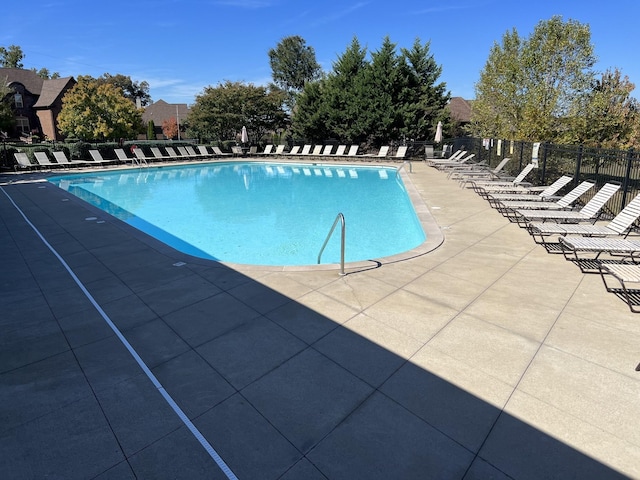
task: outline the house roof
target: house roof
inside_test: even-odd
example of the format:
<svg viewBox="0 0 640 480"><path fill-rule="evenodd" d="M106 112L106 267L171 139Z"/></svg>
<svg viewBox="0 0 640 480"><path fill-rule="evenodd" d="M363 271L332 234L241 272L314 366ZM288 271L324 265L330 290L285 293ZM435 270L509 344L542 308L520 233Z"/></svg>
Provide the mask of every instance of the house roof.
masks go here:
<svg viewBox="0 0 640 480"><path fill-rule="evenodd" d="M151 120L155 123L153 124L160 126L163 122L172 118L176 118L176 112L177 112L180 120L185 119L189 112L188 104L169 104L163 100L159 100L146 107L142 115L143 121L146 123Z"/></svg>
<svg viewBox="0 0 640 480"><path fill-rule="evenodd" d="M0 80L4 81L5 77L9 86L15 83L20 83L31 93L35 95L40 95L42 90L43 84L46 80L37 75L35 71L15 68L0 68Z"/></svg>
<svg viewBox="0 0 640 480"><path fill-rule="evenodd" d="M471 102L460 97L452 97L448 105L452 119L456 120L462 123L467 123L471 121Z"/></svg>
<svg viewBox="0 0 640 480"><path fill-rule="evenodd" d="M0 68L0 81L6 80L8 87L17 84L21 84L30 93L39 97L34 107L46 108L51 106L56 99L66 90L71 83L76 81L71 77L52 79L44 79L31 70L12 68Z"/></svg>
<svg viewBox="0 0 640 480"><path fill-rule="evenodd" d="M34 108L45 108L49 107L69 88L75 84L73 77L45 80L42 86L41 94L34 106Z"/></svg>

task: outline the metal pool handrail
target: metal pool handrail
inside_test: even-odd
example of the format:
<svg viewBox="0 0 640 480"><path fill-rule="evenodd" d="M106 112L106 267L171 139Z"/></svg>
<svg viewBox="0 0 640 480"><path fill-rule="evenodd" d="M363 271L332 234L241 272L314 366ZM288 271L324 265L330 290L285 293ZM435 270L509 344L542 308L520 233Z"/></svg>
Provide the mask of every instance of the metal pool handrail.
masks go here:
<svg viewBox="0 0 640 480"><path fill-rule="evenodd" d="M409 172L412 173L412 164L410 161L406 160L396 169L396 178L400 172L400 170L408 164L409 166Z"/></svg>
<svg viewBox="0 0 640 480"><path fill-rule="evenodd" d="M342 213L339 213L336 218L322 246L318 255L317 263L320 264L321 260L321 256L330 238L333 233L339 220L341 223L341 248L340 271L340 275L345 275L344 266L345 242L345 230L346 224L344 216Z"/></svg>

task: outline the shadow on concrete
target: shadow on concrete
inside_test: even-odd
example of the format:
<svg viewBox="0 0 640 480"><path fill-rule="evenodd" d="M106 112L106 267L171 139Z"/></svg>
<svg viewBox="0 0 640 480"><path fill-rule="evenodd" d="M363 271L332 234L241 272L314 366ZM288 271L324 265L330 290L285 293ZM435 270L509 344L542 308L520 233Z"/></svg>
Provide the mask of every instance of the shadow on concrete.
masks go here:
<svg viewBox="0 0 640 480"><path fill-rule="evenodd" d="M352 331L253 278L216 263L188 257L162 245L49 184L28 183L1 186L67 264L187 416L240 479L347 479L626 478L621 474ZM173 411L74 280L2 192L0 196L0 235L2 239L0 285L2 342L0 356L0 477L16 479L57 478L186 478L227 478Z"/></svg>

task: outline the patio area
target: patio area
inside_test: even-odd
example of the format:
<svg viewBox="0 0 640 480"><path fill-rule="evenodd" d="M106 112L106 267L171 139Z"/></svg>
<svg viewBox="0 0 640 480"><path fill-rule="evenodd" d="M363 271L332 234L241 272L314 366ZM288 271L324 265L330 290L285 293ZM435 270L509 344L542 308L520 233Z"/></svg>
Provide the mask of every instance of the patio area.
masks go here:
<svg viewBox="0 0 640 480"><path fill-rule="evenodd" d="M1 296L0 403L0 477L15 479L332 479L579 479L640 478L640 371L640 315L631 313L623 301L606 291L599 276L582 274L577 266L535 244L526 231L509 222L474 193L419 161L402 177L423 200L445 237L441 247L410 259L348 268L344 277L335 270L282 269L224 265L190 257L165 246L41 179L44 173L0 175Z"/></svg>

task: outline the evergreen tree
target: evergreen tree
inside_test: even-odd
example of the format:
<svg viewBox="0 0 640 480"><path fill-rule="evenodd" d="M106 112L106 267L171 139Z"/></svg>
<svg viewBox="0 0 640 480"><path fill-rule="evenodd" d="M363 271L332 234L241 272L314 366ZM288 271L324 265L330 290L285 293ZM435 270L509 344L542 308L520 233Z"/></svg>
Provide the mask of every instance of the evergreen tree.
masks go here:
<svg viewBox="0 0 640 480"><path fill-rule="evenodd" d="M355 36L344 54L339 57L333 66L333 71L328 77L325 90L327 109L327 129L342 143L354 143L364 138L364 129L359 123L363 111L364 83L365 70L369 66L365 60L367 50L361 47Z"/></svg>
<svg viewBox="0 0 640 480"><path fill-rule="evenodd" d="M389 37L385 37L379 51L371 53L371 61L368 67L364 70L363 79L363 103L360 109L360 117L356 123L358 138L366 140L369 145L379 146L391 139L398 139L401 125L400 108L400 95L402 87L399 81L399 59L396 53L396 45L391 42Z"/></svg>
<svg viewBox="0 0 640 480"><path fill-rule="evenodd" d="M156 139L155 130L155 125L153 121L154 120L149 120L147 124L147 139L150 140L154 140Z"/></svg>
<svg viewBox="0 0 640 480"><path fill-rule="evenodd" d="M402 87L398 100L400 120L400 128L394 139L402 138L430 140L434 138L436 126L439 121L443 122L445 132L448 127L450 119L446 106L451 98L444 82L437 82L443 70L436 62L430 51L430 41L423 44L417 37L411 49L402 49L402 55L400 62L398 84Z"/></svg>

